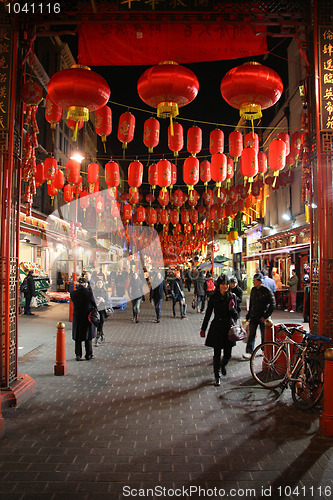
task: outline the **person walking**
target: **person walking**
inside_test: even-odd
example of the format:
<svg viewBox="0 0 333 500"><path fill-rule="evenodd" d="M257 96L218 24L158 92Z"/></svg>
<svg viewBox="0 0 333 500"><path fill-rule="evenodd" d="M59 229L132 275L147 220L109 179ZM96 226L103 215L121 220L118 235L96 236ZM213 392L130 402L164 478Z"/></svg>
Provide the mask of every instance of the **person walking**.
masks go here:
<svg viewBox="0 0 333 500"><path fill-rule="evenodd" d="M268 272L267 269L264 269L262 273L263 275L263 280L262 282L263 286L267 287L268 288L275 294L275 293L277 290L276 284L274 280L268 276Z"/></svg>
<svg viewBox="0 0 333 500"><path fill-rule="evenodd" d="M171 290L173 302L173 317L176 318L176 314L175 307L177 302L179 302L180 306L180 315L182 320L185 316L184 311L184 303L185 295L183 290L183 286L180 273L181 272L177 271L175 273L175 278L172 280L171 285Z"/></svg>
<svg viewBox="0 0 333 500"><path fill-rule="evenodd" d="M190 271L188 268L185 272L185 284L189 292L191 291L191 287L192 281L190 273Z"/></svg>
<svg viewBox="0 0 333 500"><path fill-rule="evenodd" d="M231 342L228 337L228 333L232 325L237 319L238 314L236 308L236 295L229 290L229 281L227 275L221 275L217 280L215 293L210 298L202 325L201 330L201 336L204 337L212 313L214 310L214 317L210 325L206 340L205 345L214 348L213 365L215 380L214 386L220 386L220 372L224 377L226 374L226 366L231 358L232 350L236 342ZM223 349L223 359L220 358Z"/></svg>
<svg viewBox="0 0 333 500"><path fill-rule="evenodd" d="M70 293L70 297L73 303L74 308L73 311L72 334L72 338L75 342L75 352L76 360L80 361L82 357L82 342L85 342L85 359L88 361L93 359L92 339L96 337L96 327L89 321L88 316L91 309L97 307L92 290L88 286L88 282L86 278L80 277L78 281L78 288Z"/></svg>
<svg viewBox="0 0 333 500"><path fill-rule="evenodd" d="M196 296L197 300L197 312L200 313L198 312L204 313L205 305L206 283L206 279L204 275L204 271L200 271L198 276L196 280L195 281L195 288L194 292Z"/></svg>
<svg viewBox="0 0 333 500"><path fill-rule="evenodd" d="M35 297L36 295L35 285L33 277L33 271L29 270L27 275L24 279L21 286L22 286L23 291L25 299L24 315L35 315L35 314L31 312L31 303L32 297Z"/></svg>
<svg viewBox="0 0 333 500"><path fill-rule="evenodd" d="M125 294L125 277L123 274L122 270L119 269L117 272L115 277L116 293L118 297L123 297Z"/></svg>
<svg viewBox="0 0 333 500"><path fill-rule="evenodd" d="M165 295L166 301L168 300L167 295L167 291L166 287L165 282L160 272L157 272L156 276L153 279L151 283L150 296L150 302L154 302L155 309L156 315L156 323L160 323L161 313L161 307L163 299L163 294Z"/></svg>
<svg viewBox="0 0 333 500"><path fill-rule="evenodd" d="M254 349L257 327L260 326L261 336L261 343L263 343L265 339L265 321L273 312L276 304L273 292L268 288L263 285L263 276L260 272L253 275L253 282L254 286L251 290L250 296L249 309L246 315L246 320L249 320L249 335L246 347L246 353L242 355L244 359L250 359Z"/></svg>
<svg viewBox="0 0 333 500"><path fill-rule="evenodd" d="M103 329L104 323L107 317L105 309L110 306L109 301L108 291L105 289L103 279L98 279L95 287L93 293L97 306L97 308L100 314L100 320L99 324L97 328L97 333L95 341L95 346L98 347L98 340L100 339L101 343L105 341L105 337Z"/></svg>
<svg viewBox="0 0 333 500"><path fill-rule="evenodd" d="M239 285L238 286L238 281L236 277L234 276L230 278L230 291L235 294L236 298L236 309L238 314L238 318L236 319L239 319L241 315L241 305L243 298L243 291Z"/></svg>
<svg viewBox="0 0 333 500"><path fill-rule="evenodd" d="M285 310L289 310L291 312L295 312L296 310L296 302L298 283L298 277L295 269L293 269L291 278L289 279L287 283L289 287L288 306L289 307Z"/></svg>
<svg viewBox="0 0 333 500"><path fill-rule="evenodd" d="M129 283L128 290L129 298L131 299L133 315L132 321L138 323L139 321L138 317L140 313L140 306L141 300L143 293L143 283L139 276L136 270L131 277Z"/></svg>

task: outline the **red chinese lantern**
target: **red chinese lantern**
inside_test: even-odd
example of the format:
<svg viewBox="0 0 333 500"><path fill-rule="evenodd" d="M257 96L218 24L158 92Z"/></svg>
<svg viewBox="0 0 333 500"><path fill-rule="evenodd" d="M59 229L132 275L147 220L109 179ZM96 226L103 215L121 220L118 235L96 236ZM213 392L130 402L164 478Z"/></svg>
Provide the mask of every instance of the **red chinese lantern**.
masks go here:
<svg viewBox="0 0 333 500"><path fill-rule="evenodd" d="M30 80L26 82L22 85L21 92L21 98L24 103L28 106L38 106L39 104L43 99L43 89L37 82Z"/></svg>
<svg viewBox="0 0 333 500"><path fill-rule="evenodd" d="M45 181L45 176L44 172L45 168L43 163L41 163L36 165L35 180L38 185L40 185L44 183Z"/></svg>
<svg viewBox="0 0 333 500"><path fill-rule="evenodd" d="M219 196L221 184L226 178L227 172L227 160L226 156L222 153L216 153L212 155L211 160L211 173L212 179L216 184L217 189L218 187L218 196Z"/></svg>
<svg viewBox="0 0 333 500"><path fill-rule="evenodd" d="M162 189L162 195L159 196L163 198L163 193L165 193L167 186L168 188L171 184L171 164L168 160L164 159L161 159L157 164L157 173L158 185L163 188Z"/></svg>
<svg viewBox="0 0 333 500"><path fill-rule="evenodd" d="M199 180L199 161L195 156L191 156L187 158L186 158L183 165L183 180L187 185L190 199L191 197L192 199L191 192L193 190L193 186L197 184Z"/></svg>
<svg viewBox="0 0 333 500"><path fill-rule="evenodd" d="M179 150L180 152L183 148L184 144L183 135L183 128L181 124L177 122L176 121L173 125L173 136L171 133L171 126L168 127L168 146L170 150L174 152L174 156L177 157L179 154Z"/></svg>
<svg viewBox="0 0 333 500"><path fill-rule="evenodd" d="M144 207L143 206L139 206L137 209L136 213L137 221L141 226L144 221L145 221L146 216L146 212Z"/></svg>
<svg viewBox="0 0 333 500"><path fill-rule="evenodd" d="M51 198L52 201L57 194L57 189L53 184L51 181L49 184L48 182L47 188L48 194Z"/></svg>
<svg viewBox="0 0 333 500"><path fill-rule="evenodd" d="M155 190L157 183L158 185L158 180L157 165L155 164L151 164L148 168L148 182L152 187L153 191Z"/></svg>
<svg viewBox="0 0 333 500"><path fill-rule="evenodd" d="M244 177L244 182L246 179L249 183L253 183L253 178L258 172L258 156L256 151L254 147L247 147L242 150L241 161L242 159L241 166L242 170L241 173Z"/></svg>
<svg viewBox="0 0 333 500"><path fill-rule="evenodd" d="M247 62L239 66L230 70L223 78L221 84L221 94L228 104L240 111L240 116L248 120L252 120L261 118L262 114L261 110L266 109L272 106L278 101L282 94L283 88L282 80L275 71L256 62Z"/></svg>
<svg viewBox="0 0 333 500"><path fill-rule="evenodd" d="M155 201L155 198L153 194L149 193L145 198L148 203L150 204Z"/></svg>
<svg viewBox="0 0 333 500"><path fill-rule="evenodd" d="M289 155L286 156L286 167L287 165L290 169L290 167L295 164L296 160L294 153L290 152Z"/></svg>
<svg viewBox="0 0 333 500"><path fill-rule="evenodd" d="M239 187L237 186L232 186L228 191L228 196L231 203L233 203L238 199L239 191Z"/></svg>
<svg viewBox="0 0 333 500"><path fill-rule="evenodd" d="M114 201L113 201L111 205L111 214L114 219L118 219L119 221L120 210L121 206L120 202Z"/></svg>
<svg viewBox="0 0 333 500"><path fill-rule="evenodd" d="M72 118L70 116L67 120L67 124L69 128L73 131L73 134L72 139L74 143L77 139L77 132L82 129L84 125L84 121L82 120L76 121Z"/></svg>
<svg viewBox="0 0 333 500"><path fill-rule="evenodd" d="M216 153L223 153L224 151L224 134L222 130L218 129L214 129L210 134L209 150L211 155L215 154Z"/></svg>
<svg viewBox="0 0 333 500"><path fill-rule="evenodd" d="M178 189L174 192L173 197L173 202L176 207L180 207L183 205L184 201L184 193L180 190Z"/></svg>
<svg viewBox="0 0 333 500"><path fill-rule="evenodd" d="M288 133L279 133L277 137L279 139L283 140L286 144L286 155L287 157L290 153L290 137Z"/></svg>
<svg viewBox="0 0 333 500"><path fill-rule="evenodd" d="M200 197L199 193L194 189L191 193L192 193L191 196L188 201L189 205L192 207L196 206Z"/></svg>
<svg viewBox="0 0 333 500"><path fill-rule="evenodd" d="M55 175L55 177L53 181L53 186L58 190L62 189L64 185L64 173L62 170L58 169Z"/></svg>
<svg viewBox="0 0 333 500"><path fill-rule="evenodd" d="M124 206L123 211L123 217L124 221L128 222L131 218L132 216L132 205L128 203L127 202Z"/></svg>
<svg viewBox="0 0 333 500"><path fill-rule="evenodd" d="M87 191L83 190L80 194L80 206L83 210L85 212L89 205L89 198L90 200L89 194Z"/></svg>
<svg viewBox="0 0 333 500"><path fill-rule="evenodd" d="M178 108L188 104L196 97L199 87L199 83L194 73L189 69L171 61L165 61L145 71L141 76L137 85L137 89L140 97L147 105L157 108L157 116L164 118L170 117L171 135L173 135L172 124L172 118L177 116L179 112Z"/></svg>
<svg viewBox="0 0 333 500"><path fill-rule="evenodd" d="M135 123L135 116L129 112L124 112L120 117L118 127L118 138L121 143L122 141L122 147L124 151L127 147L127 144L132 141L134 137Z"/></svg>
<svg viewBox="0 0 333 500"><path fill-rule="evenodd" d="M163 225L164 225L168 224L169 220L169 215L168 210L164 209L162 209L159 214L159 222Z"/></svg>
<svg viewBox="0 0 333 500"><path fill-rule="evenodd" d="M170 212L170 221L174 226L179 223L179 211L176 209L172 209Z"/></svg>
<svg viewBox="0 0 333 500"><path fill-rule="evenodd" d="M44 161L44 169L45 179L46 179L48 184L49 184L54 180L57 169L57 162L55 158L51 157L47 157Z"/></svg>
<svg viewBox="0 0 333 500"><path fill-rule="evenodd" d="M193 126L188 129L187 134L187 149L190 154L194 156L201 151L202 147L202 131L200 127L196 126Z"/></svg>
<svg viewBox="0 0 333 500"><path fill-rule="evenodd" d="M259 152L258 155L258 172L262 174L263 178L264 176L264 175L267 171L267 155L263 152Z"/></svg>
<svg viewBox="0 0 333 500"><path fill-rule="evenodd" d="M204 199L205 204L209 206L213 204L214 200L214 197L213 192L211 189L207 189L207 191L206 191L202 194L202 198ZM205 212L204 206L203 208L203 212ZM200 206L198 209L199 210Z"/></svg>
<svg viewBox="0 0 333 500"><path fill-rule="evenodd" d="M139 188L140 187L142 183L143 173L143 164L137 160L135 161L130 163L129 167L128 168L128 185L131 187L135 188Z"/></svg>
<svg viewBox="0 0 333 500"><path fill-rule="evenodd" d="M144 126L143 141L145 145L148 149L148 152L151 153L153 152L153 148L157 146L159 144L160 128L160 124L158 120L153 117L151 117L145 121Z"/></svg>
<svg viewBox="0 0 333 500"><path fill-rule="evenodd" d="M104 213L105 205L105 200L103 196L101 195L100 195L95 198L95 208L97 215L98 213L99 218L101 218L101 214Z"/></svg>
<svg viewBox="0 0 333 500"><path fill-rule="evenodd" d="M221 221L225 216L225 214L224 207L223 207L220 205L218 205L216 209L216 215L218 220Z"/></svg>
<svg viewBox="0 0 333 500"><path fill-rule="evenodd" d="M230 180L234 177L234 160L230 157L228 157L227 160L227 170L226 175L227 183L230 184Z"/></svg>
<svg viewBox="0 0 333 500"><path fill-rule="evenodd" d="M95 128L96 132L101 138L104 148L105 153L106 151L106 137L111 134L112 130L112 112L111 108L107 106L104 106L99 109L95 111Z"/></svg>
<svg viewBox="0 0 333 500"><path fill-rule="evenodd" d="M299 158L300 153L302 148L303 136L304 135L300 132L296 132L292 134L291 139L290 149L291 153L293 153L296 160L296 163Z"/></svg>
<svg viewBox="0 0 333 500"><path fill-rule="evenodd" d="M237 211L241 211L240 212L244 211L244 206L245 208L244 201L242 200L238 200L236 203L236 207Z"/></svg>
<svg viewBox="0 0 333 500"><path fill-rule="evenodd" d="M234 131L229 134L229 152L230 156L234 158L235 162L241 155L243 148L243 137L240 131Z"/></svg>
<svg viewBox="0 0 333 500"><path fill-rule="evenodd" d="M109 161L105 166L105 180L108 187L112 187L115 188L119 186L120 182L120 178L119 165L118 163L114 161Z"/></svg>
<svg viewBox="0 0 333 500"><path fill-rule="evenodd" d="M173 187L177 182L177 168L175 164L171 163L171 182L170 189L174 188Z"/></svg>
<svg viewBox="0 0 333 500"><path fill-rule="evenodd" d="M258 154L259 150L259 139L258 134L257 134L253 132L249 132L249 133L245 135L244 142L245 147L251 147L255 149Z"/></svg>
<svg viewBox="0 0 333 500"><path fill-rule="evenodd" d="M79 162L73 159L67 161L66 166L66 178L69 183L73 185L78 184L80 179L80 170L81 166Z"/></svg>
<svg viewBox="0 0 333 500"><path fill-rule="evenodd" d="M53 102L62 108L68 110L67 119L71 118L78 122L82 120L86 122L89 120L89 112L97 110L107 104L110 96L110 89L106 81L103 77L92 71L87 66L73 65L71 68L65 69L54 74L50 79L48 85L48 94Z"/></svg>
<svg viewBox="0 0 333 500"><path fill-rule="evenodd" d="M211 179L211 163L207 160L205 160L200 163L200 180L203 182L206 189L207 191L207 186Z"/></svg>
<svg viewBox="0 0 333 500"><path fill-rule="evenodd" d="M130 204L134 205L139 202L139 193L138 189L134 187L130 187L129 189L129 193L128 200Z"/></svg>
<svg viewBox="0 0 333 500"><path fill-rule="evenodd" d="M48 94L47 93L45 104L45 118L48 123L50 123L52 131L56 129L56 124L60 122L62 118L63 114L63 109L52 101L50 98Z"/></svg>
<svg viewBox="0 0 333 500"><path fill-rule="evenodd" d="M285 167L286 163L286 144L283 140L279 139L275 139L269 144L268 161L270 170L274 170L274 174L275 179L273 183L273 188L276 182L276 178L279 174L279 171Z"/></svg>
<svg viewBox="0 0 333 500"><path fill-rule="evenodd" d="M168 205L169 201L169 195L168 191L161 192L163 191L161 189L159 193L158 200L159 204L164 207Z"/></svg>
<svg viewBox="0 0 333 500"><path fill-rule="evenodd" d="M64 187L64 199L66 203L69 203L73 201L73 197L72 186L70 184L66 184Z"/></svg>
<svg viewBox="0 0 333 500"><path fill-rule="evenodd" d="M197 210L193 208L192 208L190 212L190 219L193 224L197 224L198 222L199 214Z"/></svg>
<svg viewBox="0 0 333 500"><path fill-rule="evenodd" d="M148 224L151 225L153 225L157 223L157 213L155 209L151 207L148 207L146 211Z"/></svg>
<svg viewBox="0 0 333 500"><path fill-rule="evenodd" d="M93 162L88 165L88 182L93 190L94 187L96 183L97 184L99 181L99 164L95 162Z"/></svg>

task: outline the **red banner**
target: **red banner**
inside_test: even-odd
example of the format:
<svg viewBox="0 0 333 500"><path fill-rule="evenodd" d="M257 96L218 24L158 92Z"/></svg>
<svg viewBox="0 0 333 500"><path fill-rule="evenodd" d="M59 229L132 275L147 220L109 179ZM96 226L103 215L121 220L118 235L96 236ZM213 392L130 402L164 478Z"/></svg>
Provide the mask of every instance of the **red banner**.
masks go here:
<svg viewBox="0 0 333 500"><path fill-rule="evenodd" d="M267 53L266 35L256 35L253 27L249 24L226 24L207 22L182 23L178 22L170 23L161 22L137 23L133 22L125 23L110 23L101 24L83 24L79 31L79 63L90 66L121 65L154 65L164 60L172 60L181 64L208 61L213 61L249 57Z"/></svg>

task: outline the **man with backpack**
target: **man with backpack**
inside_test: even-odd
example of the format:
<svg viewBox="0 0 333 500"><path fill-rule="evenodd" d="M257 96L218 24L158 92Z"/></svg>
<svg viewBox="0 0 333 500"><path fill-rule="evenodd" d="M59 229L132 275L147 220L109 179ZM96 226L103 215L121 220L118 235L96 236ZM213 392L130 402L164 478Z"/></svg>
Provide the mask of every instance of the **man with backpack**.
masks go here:
<svg viewBox="0 0 333 500"><path fill-rule="evenodd" d="M20 287L20 291L24 294L25 300L24 315L33 315L35 314L31 312L31 308L30 306L32 297L35 297L36 295L35 285L33 277L33 271L29 270L28 274L24 279Z"/></svg>

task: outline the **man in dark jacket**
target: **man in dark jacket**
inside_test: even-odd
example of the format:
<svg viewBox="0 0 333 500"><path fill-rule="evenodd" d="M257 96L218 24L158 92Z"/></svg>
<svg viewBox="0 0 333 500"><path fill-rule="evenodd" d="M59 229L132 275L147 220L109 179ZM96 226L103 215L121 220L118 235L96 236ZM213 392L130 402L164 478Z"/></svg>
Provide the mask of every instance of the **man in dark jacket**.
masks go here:
<svg viewBox="0 0 333 500"><path fill-rule="evenodd" d="M275 307L275 298L273 292L262 284L263 276L261 273L256 273L253 277L254 286L251 291L250 297L249 310L245 318L250 321L249 326L249 336L246 347L246 353L242 355L244 359L250 359L252 353L254 349L257 326L260 326L261 336L261 342L264 342L265 326L265 320L272 314Z"/></svg>
<svg viewBox="0 0 333 500"><path fill-rule="evenodd" d="M178 301L180 305L180 312L181 318L182 320L185 316L184 311L184 303L185 295L183 290L183 286L181 278L180 272L176 271L175 274L175 278L172 280L171 285L171 290L173 301L173 316L175 319L176 315L175 306Z"/></svg>
<svg viewBox="0 0 333 500"><path fill-rule="evenodd" d="M31 308L30 306L32 297L36 297L35 285L33 277L33 271L29 270L28 274L24 280L25 281L26 279L26 291L24 291L25 302L24 315L33 315L35 314L31 312Z"/></svg>
<svg viewBox="0 0 333 500"><path fill-rule="evenodd" d="M197 298L197 312L205 313L204 312L205 308L206 280L205 276L203 271L200 271L199 275L195 282L195 292L194 292Z"/></svg>
<svg viewBox="0 0 333 500"><path fill-rule="evenodd" d="M241 312L241 305L243 298L243 291L239 285L238 286L238 281L236 277L231 277L229 281L230 281L230 291L235 294L236 298L236 304L235 308L237 312L238 316L238 318L240 318Z"/></svg>
<svg viewBox="0 0 333 500"><path fill-rule="evenodd" d="M80 362L82 355L82 342L85 341L85 357L87 361L93 359L92 339L96 337L96 333L95 326L89 321L88 316L92 308L97 307L94 296L91 289L88 288L88 282L86 278L80 277L79 280L79 284L78 288L70 293L70 297L73 303L74 308L73 310L72 337L75 342L75 350L76 360Z"/></svg>
<svg viewBox="0 0 333 500"><path fill-rule="evenodd" d="M153 280L152 280L150 292L150 302L154 301L156 316L156 322L159 323L161 315L161 307L163 299L163 294L164 294L167 302L167 291L165 283L160 272L158 272Z"/></svg>

